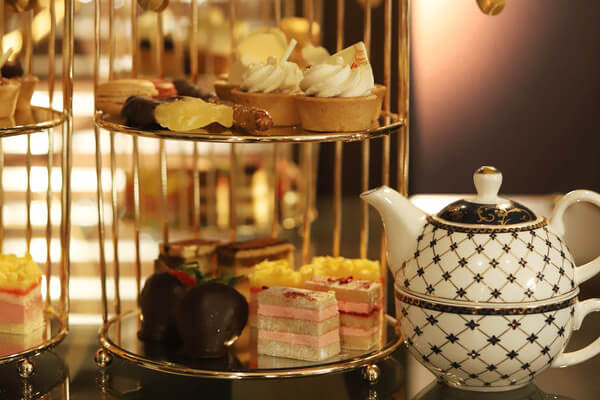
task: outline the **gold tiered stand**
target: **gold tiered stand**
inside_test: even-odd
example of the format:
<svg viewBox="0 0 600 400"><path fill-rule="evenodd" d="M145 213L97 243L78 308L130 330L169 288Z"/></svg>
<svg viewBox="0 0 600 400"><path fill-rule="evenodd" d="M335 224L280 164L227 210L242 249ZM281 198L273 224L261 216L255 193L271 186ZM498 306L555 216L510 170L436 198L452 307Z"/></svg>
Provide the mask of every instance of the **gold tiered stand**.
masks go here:
<svg viewBox="0 0 600 400"><path fill-rule="evenodd" d="M17 111L12 118L0 119L0 249L5 252L14 252L6 242L16 236L24 239L26 252L31 254L33 237L38 233L34 229L32 220L39 218L32 206L32 165L43 166L46 157L47 185L45 199L47 213L44 236L45 242L45 254L32 254L38 262L46 256L42 284L45 306L43 327L26 335L0 334L0 364L16 362L25 389L30 384L26 381L35 371L34 357L60 343L68 333L69 296L68 291L69 274L70 218L71 189L70 185L71 165L73 55L73 0L65 0L62 36L62 109L54 109L56 48L55 50L57 20L55 0L49 0L48 52L48 66L47 85L48 107L31 106L29 110ZM13 195L5 186L5 167L23 166L26 171L26 189L25 193L26 221L23 229L10 226L4 220L7 204L14 204ZM21 26L17 33L23 38L22 45L25 73L32 74L33 43L32 26L34 22L34 2L9 0L6 5L11 6L16 12L13 17L21 20ZM21 158L6 154L3 148L4 138L13 136L26 136L25 166L18 164ZM52 221L53 190L51 183L53 170L59 166L61 175L60 198L61 219L59 223ZM51 245L53 238L53 230L58 224L60 228L60 260L58 269L54 269L51 254ZM32 140L43 141L45 132L48 146L47 157L32 156ZM5 0L0 0L0 37L6 41L4 19ZM58 134L61 142L55 146L55 138ZM55 154L55 147L60 147L59 155ZM11 44L4 42L4 47Z"/></svg>
<svg viewBox="0 0 600 400"><path fill-rule="evenodd" d="M394 155L397 159L397 188L406 195L408 184L409 112L409 0L384 0L384 60L384 84L387 89L382 112L377 125L367 131L338 133L321 133L305 131L300 128L274 128L265 132L246 132L234 129L221 132L201 130L181 133L164 130L141 130L127 126L122 118L95 113L95 121L98 225L103 321L99 336L101 346L94 359L100 368L107 367L115 355L145 367L173 374L224 379L259 378L281 378L321 374L363 368L363 378L372 383L377 381L379 372L376 362L388 357L402 342L395 328L395 319L387 315L382 316L383 337L379 347L363 353L343 353L338 357L319 363L302 362L284 367L259 368L245 363L228 366L206 363L194 365L156 354L137 338L140 316L139 308L123 311L120 293L119 236L117 200L115 134L129 134L132 140L133 224L135 251L135 294L139 300L142 272L140 237L142 231L140 197L143 190L140 174L139 137L158 139L158 173L156 178L160 186L160 209L161 241L168 242L170 233L167 217L167 155L164 140L187 141L193 148L193 200L191 204L194 237L200 237L200 231L199 142L229 143L229 164L234 167L239 156L239 145L247 143L272 143L272 168L269 181L273 189L278 181L277 162L281 143L299 145L300 163L304 178L302 235L302 261L307 264L311 257L311 205L315 195L315 144L335 141L333 194L332 255L339 256L341 252L343 147L345 142L360 141L362 147L361 190L369 190L371 139L380 138L382 147L381 167L383 184L390 185L391 133L397 134L398 146ZM105 250L104 200L101 178L103 153L100 146L101 129L108 129L110 137L110 168L111 174L110 203L113 217L111 226L113 254L114 313L110 312L107 296L107 266ZM194 82L198 79L198 0L190 0L191 34L189 38L190 80ZM228 200L228 238L234 241L238 234L236 212L238 174L232 166L229 171ZM113 0L108 0L108 79L114 79L115 39ZM158 77L163 77L163 11L155 13L157 30L154 50ZM138 6L136 0L131 0L130 7L132 66L139 65L137 26ZM101 0L95 0L95 83L100 82L100 32ZM392 82L392 14L397 15L398 43L398 84ZM367 258L369 221L366 203L361 209L360 257ZM346 0L337 0L337 51L344 47L344 19ZM273 11L275 24L279 25L282 14L281 0L262 0L265 22L269 22L269 12ZM371 45L371 1L364 0L364 40L368 50ZM278 218L278 201L271 201L272 218L271 235L276 238L282 231ZM238 0L230 0L226 2L229 15L230 35L233 41ZM303 14L312 27L315 20L315 0L305 0ZM385 238L381 237L381 263L385 277ZM398 111L390 112L390 96L397 93ZM234 345L231 356L246 360L247 350L237 351ZM132 67L130 77L137 77L136 68Z"/></svg>

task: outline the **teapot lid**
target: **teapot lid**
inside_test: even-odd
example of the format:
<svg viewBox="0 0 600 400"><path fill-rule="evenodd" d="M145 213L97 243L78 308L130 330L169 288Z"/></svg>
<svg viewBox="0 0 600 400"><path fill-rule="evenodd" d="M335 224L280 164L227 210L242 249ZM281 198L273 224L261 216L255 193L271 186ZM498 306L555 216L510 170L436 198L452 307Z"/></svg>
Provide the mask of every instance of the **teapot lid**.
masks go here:
<svg viewBox="0 0 600 400"><path fill-rule="evenodd" d="M475 186L478 194L473 198L459 200L448 205L437 214L437 218L452 223L500 226L523 224L536 221L537 217L529 208L517 202L510 200L498 197L498 193L502 182L502 173L494 167L490 166L483 166L476 170L473 176Z"/></svg>

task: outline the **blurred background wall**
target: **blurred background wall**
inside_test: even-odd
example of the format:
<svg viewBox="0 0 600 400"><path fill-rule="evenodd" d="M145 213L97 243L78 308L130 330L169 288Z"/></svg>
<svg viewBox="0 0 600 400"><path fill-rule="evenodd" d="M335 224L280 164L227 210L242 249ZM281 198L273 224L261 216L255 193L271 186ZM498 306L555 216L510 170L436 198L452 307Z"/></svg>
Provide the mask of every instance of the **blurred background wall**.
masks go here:
<svg viewBox="0 0 600 400"><path fill-rule="evenodd" d="M411 171L410 193L473 192L471 174L479 165L496 165L504 174L503 192L536 194L562 192L578 188L600 189L600 2L596 0L561 1L555 0L508 0L502 13L493 17L482 14L474 0L413 0L412 4ZM360 7L357 2L347 2L346 43L362 39ZM324 39L330 50L335 48L335 2L326 2L325 10ZM354 182L359 171L358 167L345 170L345 191L357 193L359 182ZM382 27L374 27L372 53L373 60L382 50ZM360 146L346 145L344 155L360 161ZM322 176L321 190L327 192L329 177ZM377 159L380 145L373 143L372 159ZM373 64L379 82L383 79L381 67ZM383 5L373 10L373 18L383 12ZM331 148L324 146L321 154L327 155ZM373 183L380 178L372 176Z"/></svg>

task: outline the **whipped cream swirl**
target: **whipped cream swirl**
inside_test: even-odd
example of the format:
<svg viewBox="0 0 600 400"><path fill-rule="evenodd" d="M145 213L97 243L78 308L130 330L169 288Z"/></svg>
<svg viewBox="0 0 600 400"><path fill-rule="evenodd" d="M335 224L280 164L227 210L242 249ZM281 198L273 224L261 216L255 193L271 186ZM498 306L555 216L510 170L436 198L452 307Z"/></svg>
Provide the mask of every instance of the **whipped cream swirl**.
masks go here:
<svg viewBox="0 0 600 400"><path fill-rule="evenodd" d="M299 91L299 84L302 79L303 75L297 64L287 61L283 62L279 62L273 57L269 57L266 63L258 63L250 65L248 69L242 76L241 89L253 93L259 92L266 93L293 93Z"/></svg>
<svg viewBox="0 0 600 400"><path fill-rule="evenodd" d="M305 72L304 77L300 84L300 87L306 95L320 97L357 97L369 95L374 87L374 82L372 73L363 73L363 68L344 64L343 58L337 57L335 64L331 64L325 63L312 66ZM367 66L370 70L370 65Z"/></svg>

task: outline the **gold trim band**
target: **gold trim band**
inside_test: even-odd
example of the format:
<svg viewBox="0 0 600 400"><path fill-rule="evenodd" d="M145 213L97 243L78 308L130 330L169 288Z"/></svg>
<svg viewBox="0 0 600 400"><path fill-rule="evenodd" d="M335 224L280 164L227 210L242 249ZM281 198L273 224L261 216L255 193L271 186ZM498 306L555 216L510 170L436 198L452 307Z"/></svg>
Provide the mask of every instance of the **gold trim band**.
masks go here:
<svg viewBox="0 0 600 400"><path fill-rule="evenodd" d="M462 306L451 305L436 303L404 294L396 290L395 295L396 299L403 303L422 308L434 311L456 314L481 315L524 315L551 312L569 307L577 302L577 294L573 297L559 302L531 307L519 307L503 308L502 306L494 307Z"/></svg>
<svg viewBox="0 0 600 400"><path fill-rule="evenodd" d="M439 228L455 232L474 233L507 233L523 231L528 231L544 227L548 225L548 222L546 218L542 218L540 222L534 224L523 226L514 227L498 226L492 226L484 228L476 227L478 228L464 226L454 225L447 223L443 223L431 216L427 216L427 221L431 224Z"/></svg>

